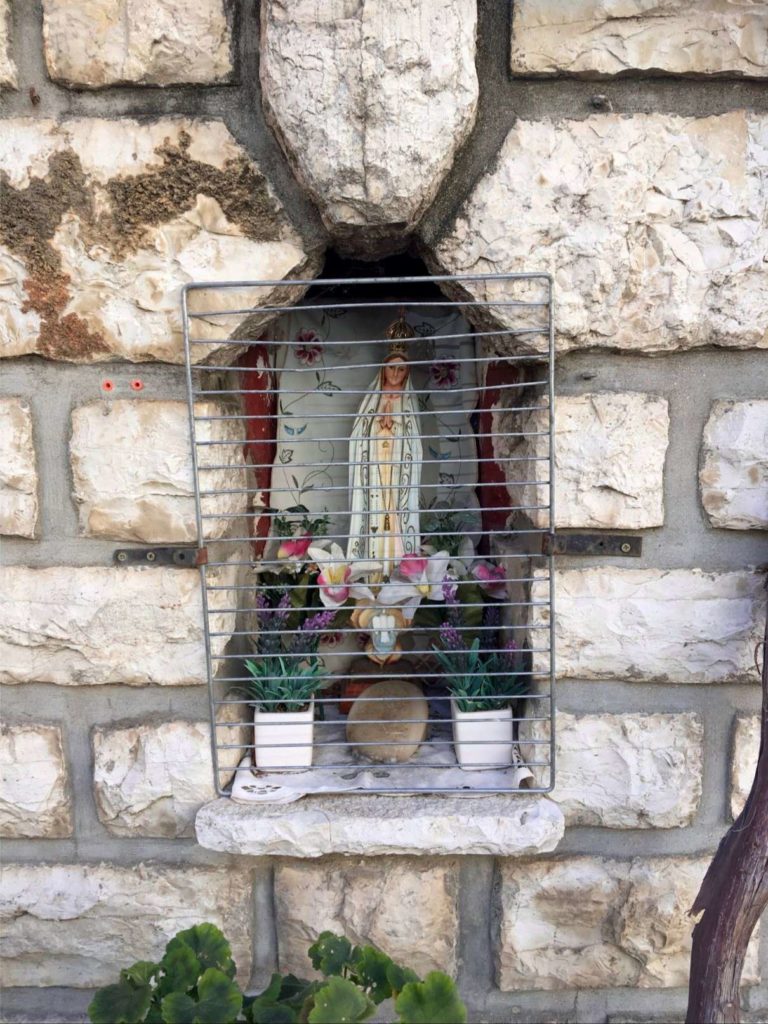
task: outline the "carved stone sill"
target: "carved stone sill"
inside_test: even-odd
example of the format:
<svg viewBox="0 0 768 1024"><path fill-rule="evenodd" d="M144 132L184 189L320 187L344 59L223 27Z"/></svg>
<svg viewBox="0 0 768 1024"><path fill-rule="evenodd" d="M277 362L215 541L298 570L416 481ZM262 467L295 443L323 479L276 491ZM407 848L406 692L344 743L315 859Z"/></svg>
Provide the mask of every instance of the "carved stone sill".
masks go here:
<svg viewBox="0 0 768 1024"><path fill-rule="evenodd" d="M293 804L239 804L224 798L208 803L196 814L197 841L205 848L238 855L314 858L329 854L376 855L445 855L478 854L502 856L523 856L554 851L564 834L564 818L558 806L545 796L491 795L473 799L451 796L390 797L377 795L308 796Z"/></svg>

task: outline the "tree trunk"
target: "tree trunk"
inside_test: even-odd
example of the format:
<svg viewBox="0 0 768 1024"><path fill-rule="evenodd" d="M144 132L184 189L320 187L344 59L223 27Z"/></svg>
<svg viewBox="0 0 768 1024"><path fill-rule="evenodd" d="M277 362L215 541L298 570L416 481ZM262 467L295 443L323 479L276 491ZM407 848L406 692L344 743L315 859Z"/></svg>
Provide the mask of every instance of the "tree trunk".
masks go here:
<svg viewBox="0 0 768 1024"><path fill-rule="evenodd" d="M702 914L693 931L687 1024L738 1024L740 1017L739 987L747 947L753 931L768 902L768 623L767 619L762 661L761 743L755 778L744 809L722 840L705 876L690 914Z"/></svg>

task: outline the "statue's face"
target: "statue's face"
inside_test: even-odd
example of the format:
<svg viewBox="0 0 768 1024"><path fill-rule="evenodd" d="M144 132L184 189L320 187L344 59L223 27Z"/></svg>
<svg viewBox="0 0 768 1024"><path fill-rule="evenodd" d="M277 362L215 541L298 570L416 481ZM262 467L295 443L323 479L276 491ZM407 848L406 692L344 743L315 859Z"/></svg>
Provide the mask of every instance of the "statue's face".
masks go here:
<svg viewBox="0 0 768 1024"><path fill-rule="evenodd" d="M388 362L384 368L383 375L384 383L391 387L402 387L406 380L408 373L408 365L402 360Z"/></svg>

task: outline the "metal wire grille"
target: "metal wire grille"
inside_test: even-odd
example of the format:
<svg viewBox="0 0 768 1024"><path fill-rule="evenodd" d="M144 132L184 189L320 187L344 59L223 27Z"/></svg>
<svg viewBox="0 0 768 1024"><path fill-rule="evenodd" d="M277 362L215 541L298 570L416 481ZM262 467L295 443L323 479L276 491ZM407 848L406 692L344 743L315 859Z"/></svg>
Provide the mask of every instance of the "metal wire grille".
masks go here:
<svg viewBox="0 0 768 1024"><path fill-rule="evenodd" d="M553 555L543 555L542 536L553 529L553 303L551 278L543 273L204 283L184 288L183 320L216 791L244 800L290 799L305 792L547 792L554 783Z"/></svg>

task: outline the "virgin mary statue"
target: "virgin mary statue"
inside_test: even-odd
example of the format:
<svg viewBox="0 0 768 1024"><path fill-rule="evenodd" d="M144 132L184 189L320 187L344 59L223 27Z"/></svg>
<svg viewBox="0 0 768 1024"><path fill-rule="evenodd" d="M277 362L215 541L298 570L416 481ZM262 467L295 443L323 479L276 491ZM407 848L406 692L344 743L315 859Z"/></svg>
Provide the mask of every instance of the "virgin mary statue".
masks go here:
<svg viewBox="0 0 768 1024"><path fill-rule="evenodd" d="M389 575L403 556L417 554L420 546L419 501L422 455L418 415L403 340L395 340L391 345L384 364L373 380L360 405L351 434L349 451L351 512L347 558L373 560L382 563L381 576ZM399 319L387 331L389 339L402 339L415 336L404 319Z"/></svg>

